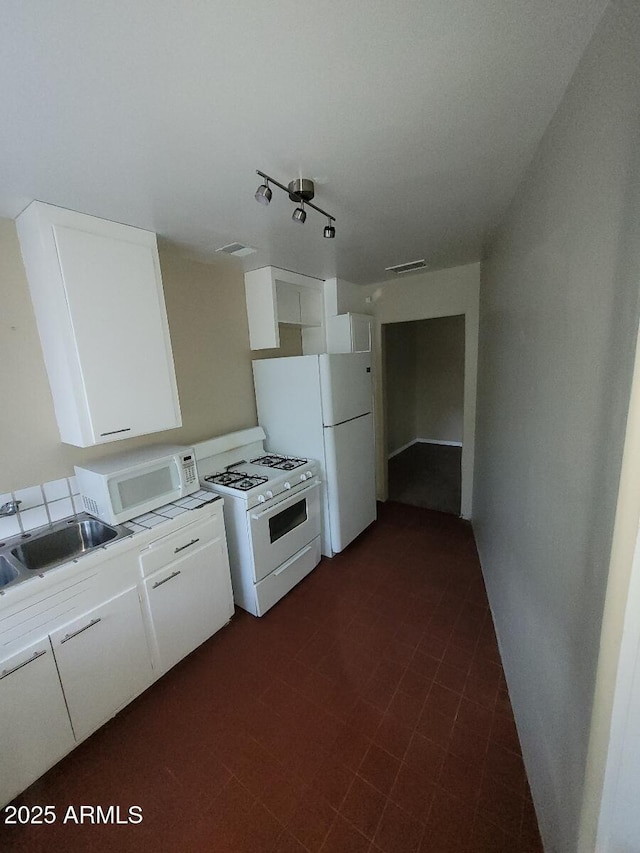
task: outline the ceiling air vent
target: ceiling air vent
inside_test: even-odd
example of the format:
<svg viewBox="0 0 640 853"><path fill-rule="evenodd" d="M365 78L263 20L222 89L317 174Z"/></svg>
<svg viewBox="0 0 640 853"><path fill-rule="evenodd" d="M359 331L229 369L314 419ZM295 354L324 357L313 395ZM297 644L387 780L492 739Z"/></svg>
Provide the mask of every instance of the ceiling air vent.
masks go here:
<svg viewBox="0 0 640 853"><path fill-rule="evenodd" d="M255 253L256 249L238 242L235 242L224 246L216 250L217 252L221 252L238 257L243 257Z"/></svg>
<svg viewBox="0 0 640 853"><path fill-rule="evenodd" d="M426 267L427 265L424 259L414 261L385 268L388 271L398 274L402 274L418 270Z"/></svg>

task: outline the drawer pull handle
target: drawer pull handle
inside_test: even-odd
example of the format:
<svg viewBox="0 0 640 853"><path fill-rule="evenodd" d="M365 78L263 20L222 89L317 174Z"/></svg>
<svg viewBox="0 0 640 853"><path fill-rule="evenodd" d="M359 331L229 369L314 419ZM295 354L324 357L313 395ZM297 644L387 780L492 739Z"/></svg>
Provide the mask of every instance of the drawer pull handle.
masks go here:
<svg viewBox="0 0 640 853"><path fill-rule="evenodd" d="M14 673L20 669L26 666L40 657L46 654L46 649L41 651L37 651L29 658L11 669L7 670L3 670L0 674L0 680Z"/></svg>
<svg viewBox="0 0 640 853"><path fill-rule="evenodd" d="M200 541L199 538L195 538L186 544L182 546L178 547L174 549L174 553L178 553L190 547Z"/></svg>
<svg viewBox="0 0 640 853"><path fill-rule="evenodd" d="M102 621L100 616L91 620L88 624L74 632L66 635L60 642L60 646L61 645L94 626Z"/></svg>
<svg viewBox="0 0 640 853"><path fill-rule="evenodd" d="M131 431L131 430L130 426L129 428L123 428L106 432L100 433L101 437L118 434L126 432Z"/></svg>
<svg viewBox="0 0 640 853"><path fill-rule="evenodd" d="M279 575L286 570L298 560L298 559L311 550L312 546L313 545L309 544L303 549L288 560L277 569L273 573L274 578Z"/></svg>
<svg viewBox="0 0 640 853"><path fill-rule="evenodd" d="M182 573L178 570L173 572L173 573L162 580L154 583L152 589L154 589L160 586L176 577Z"/></svg>

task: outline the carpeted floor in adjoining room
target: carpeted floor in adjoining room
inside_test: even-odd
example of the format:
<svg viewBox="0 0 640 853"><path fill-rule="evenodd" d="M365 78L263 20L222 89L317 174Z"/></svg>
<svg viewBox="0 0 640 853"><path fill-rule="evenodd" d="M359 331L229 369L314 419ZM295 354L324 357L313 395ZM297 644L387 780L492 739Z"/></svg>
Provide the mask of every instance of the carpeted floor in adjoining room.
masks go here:
<svg viewBox="0 0 640 853"><path fill-rule="evenodd" d="M460 516L461 504L461 447L426 443L415 443L388 461L388 480L389 500Z"/></svg>
<svg viewBox="0 0 640 853"><path fill-rule="evenodd" d="M0 850L56 853L82 851L210 851L214 853L491 853L541 853L541 846L471 528L461 519L389 502L379 507L379 520L342 554L322 564L260 620L238 610L231 622L24 793L15 803L53 805L59 820L53 825L0 827ZM130 805L142 806L143 822L138 825L64 825L61 818L69 805L119 805L124 819Z"/></svg>

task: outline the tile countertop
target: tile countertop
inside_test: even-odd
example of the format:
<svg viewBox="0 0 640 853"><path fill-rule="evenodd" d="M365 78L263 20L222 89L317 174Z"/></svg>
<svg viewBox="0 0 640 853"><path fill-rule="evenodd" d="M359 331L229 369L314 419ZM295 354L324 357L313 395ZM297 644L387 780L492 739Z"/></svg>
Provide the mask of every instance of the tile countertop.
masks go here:
<svg viewBox="0 0 640 853"><path fill-rule="evenodd" d="M221 497L210 491L200 489L186 497L165 505L155 510L136 517L127 522L124 522L124 526L131 530L135 534L151 529L191 510L198 509L208 504L221 499Z"/></svg>
<svg viewBox="0 0 640 853"><path fill-rule="evenodd" d="M41 594L45 589L53 590L61 583L66 583L96 569L106 558L127 552L138 547L143 548L158 535L163 535L165 531L159 528L165 526L168 534L190 522L184 516L191 512L200 510L218 501L222 501L222 497L206 490L198 490L191 495L168 504L123 523L123 526L132 531L132 535L102 545L64 563L37 574L23 582L0 589L0 624L8 608L19 606L32 596Z"/></svg>

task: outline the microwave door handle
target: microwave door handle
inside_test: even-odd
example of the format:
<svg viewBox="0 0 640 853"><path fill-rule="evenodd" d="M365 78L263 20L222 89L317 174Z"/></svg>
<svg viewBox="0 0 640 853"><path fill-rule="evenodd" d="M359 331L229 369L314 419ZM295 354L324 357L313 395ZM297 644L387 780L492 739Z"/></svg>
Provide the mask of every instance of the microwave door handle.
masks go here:
<svg viewBox="0 0 640 853"><path fill-rule="evenodd" d="M320 484L320 480L291 495L287 502L294 502L314 489L318 488ZM277 504L271 506L259 513L251 515L252 520L256 521L268 514L270 514L277 508L281 508L284 501L282 501Z"/></svg>

